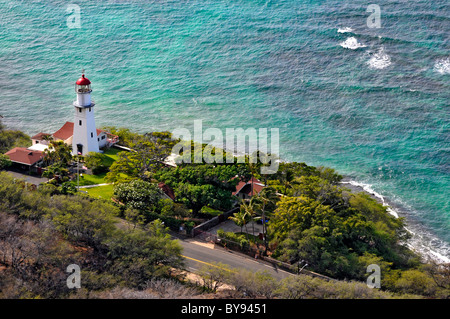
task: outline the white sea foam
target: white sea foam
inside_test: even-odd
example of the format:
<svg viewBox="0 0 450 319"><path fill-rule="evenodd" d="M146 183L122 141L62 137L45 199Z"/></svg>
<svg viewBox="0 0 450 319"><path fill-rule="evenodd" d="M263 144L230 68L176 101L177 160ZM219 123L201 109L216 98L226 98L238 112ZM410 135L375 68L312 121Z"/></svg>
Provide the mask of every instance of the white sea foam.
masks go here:
<svg viewBox="0 0 450 319"><path fill-rule="evenodd" d="M353 29L349 27L346 27L342 28L338 28L337 32L340 33L346 33L353 32Z"/></svg>
<svg viewBox="0 0 450 319"><path fill-rule="evenodd" d="M369 66L369 68L374 69L383 69L387 67L392 64L391 59L389 55L385 53L384 47L381 47L378 51L372 54L371 53L371 58L366 62Z"/></svg>
<svg viewBox="0 0 450 319"><path fill-rule="evenodd" d="M341 182L344 184L348 184L362 188L365 191L371 194L377 198L382 202L382 205L386 207L388 213L392 215L397 218L399 217L398 213L387 204L384 197L380 194L373 190L371 185L357 182L352 180L347 182Z"/></svg>
<svg viewBox="0 0 450 319"><path fill-rule="evenodd" d="M428 231L424 229L419 225L408 225L406 229L412 236L407 245L411 250L415 251L425 259L433 260L438 263L450 263L450 253L450 246L443 241L437 238ZM383 196L377 192L373 190L372 185L371 185L350 180L341 182L343 184L349 184L362 189L380 200L382 205L386 207L388 213L397 218L399 217L399 213L389 205Z"/></svg>
<svg viewBox="0 0 450 319"><path fill-rule="evenodd" d="M358 41L355 37L349 37L344 41L339 44L343 47L343 48L355 50L356 49L365 47L367 46L359 42Z"/></svg>
<svg viewBox="0 0 450 319"><path fill-rule="evenodd" d="M439 73L442 74L450 74L450 58L446 58L436 61L436 62L434 66L434 70Z"/></svg>

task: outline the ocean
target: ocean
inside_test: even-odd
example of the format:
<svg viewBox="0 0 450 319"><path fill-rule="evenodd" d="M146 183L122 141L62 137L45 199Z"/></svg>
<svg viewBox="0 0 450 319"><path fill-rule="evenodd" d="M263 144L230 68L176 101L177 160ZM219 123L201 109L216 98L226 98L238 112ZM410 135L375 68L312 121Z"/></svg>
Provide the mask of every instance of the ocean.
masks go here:
<svg viewBox="0 0 450 319"><path fill-rule="evenodd" d="M191 128L195 119L202 119L204 128L280 128L280 156L285 160L332 167L346 176L346 182L360 186L382 198L392 213L406 219L408 228L414 235L411 243L417 250L442 261L450 261L450 41L450 4L447 0L407 1L377 1L380 16L372 16L368 1L230 0L142 0L80 1L0 0L0 112L6 125L33 135L39 132L53 132L73 117L74 84L83 69L92 82L97 126L114 125L141 132ZM379 17L379 28L367 21Z"/></svg>

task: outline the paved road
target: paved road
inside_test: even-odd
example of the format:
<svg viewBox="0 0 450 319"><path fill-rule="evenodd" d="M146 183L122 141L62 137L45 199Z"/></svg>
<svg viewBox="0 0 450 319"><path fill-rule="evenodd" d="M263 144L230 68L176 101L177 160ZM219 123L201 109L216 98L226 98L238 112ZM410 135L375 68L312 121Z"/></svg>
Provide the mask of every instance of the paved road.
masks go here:
<svg viewBox="0 0 450 319"><path fill-rule="evenodd" d="M30 183L37 185L41 184L39 183L44 183L48 181L48 179L46 178L39 177L28 175L27 174L9 170L5 171L10 174L16 178L23 179L27 182Z"/></svg>
<svg viewBox="0 0 450 319"><path fill-rule="evenodd" d="M253 272L265 270L275 278L280 279L290 276L296 276L281 269L278 269L268 263L256 260L247 256L236 252L223 250L223 248L215 247L211 244L205 244L201 242L190 239L177 239L183 248L183 256L185 257L187 270L194 272L198 271L203 265L211 265L211 263L218 262L228 265L232 268L242 268Z"/></svg>

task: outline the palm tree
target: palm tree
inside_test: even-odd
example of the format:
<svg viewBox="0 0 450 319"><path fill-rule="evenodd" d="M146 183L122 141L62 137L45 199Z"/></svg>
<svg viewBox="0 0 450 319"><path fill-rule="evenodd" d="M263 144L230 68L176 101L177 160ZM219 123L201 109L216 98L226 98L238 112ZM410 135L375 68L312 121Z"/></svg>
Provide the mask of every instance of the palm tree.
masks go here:
<svg viewBox="0 0 450 319"><path fill-rule="evenodd" d="M254 231L254 221L260 218L261 217L256 216L257 206L258 208L258 203L256 197L253 197L249 200L243 200L241 204L241 209L243 209L246 213L248 217L248 218L252 223L252 233L254 237Z"/></svg>
<svg viewBox="0 0 450 319"><path fill-rule="evenodd" d="M266 236L267 232L266 221L266 210L271 207L269 206L274 206L278 198L274 189L269 187L266 187L257 195L256 200L259 202L258 209L261 213L262 224L263 228L263 233L264 239L263 237L264 244L267 248Z"/></svg>
<svg viewBox="0 0 450 319"><path fill-rule="evenodd" d="M42 177L46 177L48 180L48 181L55 176L56 172L55 171L55 167L51 166L50 166L48 167L47 167L45 171L42 173Z"/></svg>
<svg viewBox="0 0 450 319"><path fill-rule="evenodd" d="M292 185L295 178L294 172L293 171L289 169L286 169L280 172L279 179L281 183L284 187L284 191L283 194L286 195L287 195L287 190L288 188L292 188Z"/></svg>
<svg viewBox="0 0 450 319"><path fill-rule="evenodd" d="M62 141L56 141L52 140L49 142L49 146L44 152L44 160L47 165L51 165L56 163L64 166L68 164L68 162L72 159L71 148L66 144Z"/></svg>
<svg viewBox="0 0 450 319"><path fill-rule="evenodd" d="M69 174L69 171L65 168L58 165L50 165L52 166L48 166L44 172L42 174L43 177L47 177L49 181L52 178L56 177L59 178L60 181L64 181Z"/></svg>
<svg viewBox="0 0 450 319"><path fill-rule="evenodd" d="M44 135L42 136L42 140L49 142L50 142L54 140L52 135L48 134L49 135Z"/></svg>
<svg viewBox="0 0 450 319"><path fill-rule="evenodd" d="M241 227L241 234L243 229L244 225L246 228L246 232L247 234L247 229L246 225L248 221L248 215L245 209L244 210L242 205L241 208L239 211L239 212L234 213L233 216L230 216L229 219L235 222L236 225Z"/></svg>

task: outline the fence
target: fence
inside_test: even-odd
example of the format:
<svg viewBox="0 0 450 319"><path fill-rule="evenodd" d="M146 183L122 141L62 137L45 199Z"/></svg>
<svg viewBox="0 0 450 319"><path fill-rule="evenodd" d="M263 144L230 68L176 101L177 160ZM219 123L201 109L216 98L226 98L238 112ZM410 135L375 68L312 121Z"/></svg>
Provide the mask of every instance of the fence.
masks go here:
<svg viewBox="0 0 450 319"><path fill-rule="evenodd" d="M196 237L203 232L204 232L224 221L228 219L231 215L239 210L239 208L235 208L233 209L213 218L197 226L192 230L191 235L192 237Z"/></svg>
<svg viewBox="0 0 450 319"><path fill-rule="evenodd" d="M322 279L336 281L333 278L310 271L305 269L301 269L299 264L291 264L274 259L268 256L263 255L264 250L260 250L256 245L245 244L230 240L208 232L197 229L195 238L208 242L213 243L227 249L240 252L253 258L256 258L269 263L274 267L287 271L294 274L303 274L308 275L314 277L318 277Z"/></svg>

